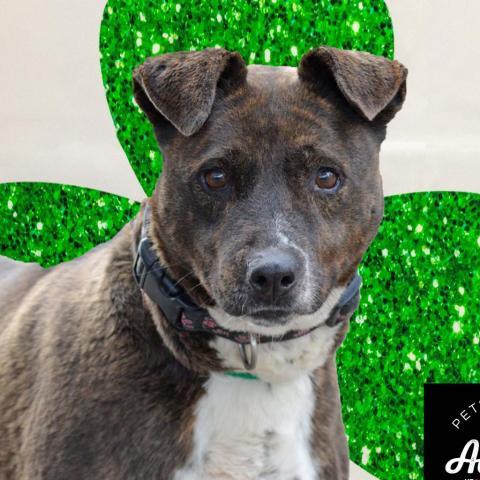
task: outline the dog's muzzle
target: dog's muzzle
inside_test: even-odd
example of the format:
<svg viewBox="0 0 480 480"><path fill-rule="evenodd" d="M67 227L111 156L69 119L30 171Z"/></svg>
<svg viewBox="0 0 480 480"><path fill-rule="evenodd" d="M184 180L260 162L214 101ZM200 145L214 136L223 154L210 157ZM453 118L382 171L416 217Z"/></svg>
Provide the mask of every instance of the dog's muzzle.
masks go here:
<svg viewBox="0 0 480 480"><path fill-rule="evenodd" d="M237 343L239 346L244 367L249 371L255 368L257 352L256 344L287 341L307 335L325 323L328 327L333 327L358 307L361 283L361 276L356 272L332 310L328 319L320 324L304 330L292 330L284 334L277 336L254 334L247 332L228 330L220 326L209 314L207 310L198 306L195 302L178 283L170 277L152 249L152 243L147 234L150 217L150 207L147 203L144 210L141 235L133 268L133 275L138 286L151 300L157 304L167 320L177 331L194 333L198 332L216 335Z"/></svg>

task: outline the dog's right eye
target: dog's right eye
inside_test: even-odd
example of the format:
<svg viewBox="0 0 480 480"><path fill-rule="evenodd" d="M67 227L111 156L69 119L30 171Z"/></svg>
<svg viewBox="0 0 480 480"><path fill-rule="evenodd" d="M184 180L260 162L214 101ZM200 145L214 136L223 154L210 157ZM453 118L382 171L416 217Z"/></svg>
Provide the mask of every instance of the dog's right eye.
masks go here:
<svg viewBox="0 0 480 480"><path fill-rule="evenodd" d="M219 190L223 188L227 185L227 176L223 169L219 168L213 168L203 173L203 179L206 187L211 190Z"/></svg>

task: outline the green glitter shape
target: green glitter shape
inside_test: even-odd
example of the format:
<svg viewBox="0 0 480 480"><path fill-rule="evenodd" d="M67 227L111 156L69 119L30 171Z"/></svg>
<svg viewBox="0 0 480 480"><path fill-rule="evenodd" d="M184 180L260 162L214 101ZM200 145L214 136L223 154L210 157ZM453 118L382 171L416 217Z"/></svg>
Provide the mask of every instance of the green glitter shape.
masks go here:
<svg viewBox="0 0 480 480"><path fill-rule="evenodd" d="M89 189L72 186L47 183L25 183L0 184L0 254L9 257L27 262L35 262L45 267L52 266L79 256L101 243L113 237L139 210L139 204L118 196Z"/></svg>
<svg viewBox="0 0 480 480"><path fill-rule="evenodd" d="M417 193L386 198L385 217L378 235L369 249L360 269L363 279L361 304L352 323L349 335L337 354L344 416L352 460L381 479L423 479L423 385L427 382L465 383L480 382L480 195L463 193ZM361 461L366 448L370 451L366 464Z"/></svg>
<svg viewBox="0 0 480 480"><path fill-rule="evenodd" d="M108 103L119 140L145 192L150 196L162 167L162 158L153 136L151 126L134 102L132 92L132 70L150 56L178 50L199 50L209 47L219 46L240 52L247 63L296 66L304 53L314 47L329 45L341 48L363 50L393 58L393 36L390 16L383 0L308 0L302 1L280 0L269 1L261 0L193 0L173 2L153 0L108 0L104 13L100 33L101 68Z"/></svg>

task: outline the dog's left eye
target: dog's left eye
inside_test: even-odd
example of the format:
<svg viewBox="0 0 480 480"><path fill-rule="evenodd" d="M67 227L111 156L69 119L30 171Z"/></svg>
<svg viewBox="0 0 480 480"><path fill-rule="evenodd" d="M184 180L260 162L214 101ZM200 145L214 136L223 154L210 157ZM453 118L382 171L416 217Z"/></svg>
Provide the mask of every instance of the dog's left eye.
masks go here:
<svg viewBox="0 0 480 480"><path fill-rule="evenodd" d="M213 168L203 173L203 178L206 185L208 189L213 190L218 190L224 188L227 184L227 176L223 169L219 168Z"/></svg>
<svg viewBox="0 0 480 480"><path fill-rule="evenodd" d="M315 183L317 188L321 190L328 191L334 191L339 185L340 179L338 173L334 169L330 168L320 168L316 174Z"/></svg>

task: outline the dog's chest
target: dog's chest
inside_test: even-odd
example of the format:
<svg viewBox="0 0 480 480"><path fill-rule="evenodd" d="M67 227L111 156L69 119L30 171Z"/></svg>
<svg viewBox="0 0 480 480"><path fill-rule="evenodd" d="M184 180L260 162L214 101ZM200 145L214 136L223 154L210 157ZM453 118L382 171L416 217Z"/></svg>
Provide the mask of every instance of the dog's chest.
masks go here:
<svg viewBox="0 0 480 480"><path fill-rule="evenodd" d="M312 480L317 478L315 464L310 453L310 441L312 414L314 407L314 394L311 379L306 375L293 381L271 385L261 381L234 378L223 375L213 374L206 385L206 392L197 405L194 432L194 441L192 454L186 466L176 473L175 480L218 480L222 479L249 480Z"/></svg>

